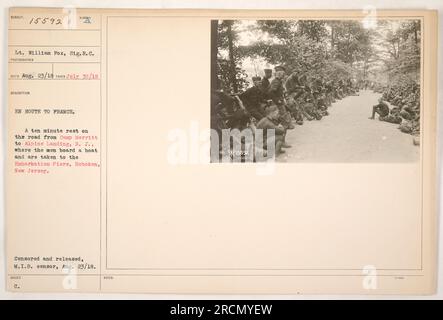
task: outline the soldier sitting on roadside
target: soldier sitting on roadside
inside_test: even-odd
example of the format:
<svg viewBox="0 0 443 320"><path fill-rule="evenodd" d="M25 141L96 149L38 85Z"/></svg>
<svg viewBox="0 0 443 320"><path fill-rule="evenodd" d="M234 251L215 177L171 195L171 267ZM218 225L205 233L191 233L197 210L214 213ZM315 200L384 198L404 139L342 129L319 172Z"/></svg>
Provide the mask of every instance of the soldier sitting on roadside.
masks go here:
<svg viewBox="0 0 443 320"><path fill-rule="evenodd" d="M295 120L297 124L302 125L303 123L303 114L301 102L303 100L301 99L305 92L305 86L300 83L300 78L296 72L292 72L286 80L285 85L287 96L287 106Z"/></svg>
<svg viewBox="0 0 443 320"><path fill-rule="evenodd" d="M329 112L327 110L327 108L324 97L323 96L320 91L314 91L313 94L313 99L314 105L315 105L317 110L320 114L321 116L325 116L329 115Z"/></svg>
<svg viewBox="0 0 443 320"><path fill-rule="evenodd" d="M420 117L418 113L414 118L408 121L405 121L400 124L399 128L402 132L410 134L417 135L420 133Z"/></svg>
<svg viewBox="0 0 443 320"><path fill-rule="evenodd" d="M303 110L305 115L309 121L316 119L317 120L321 120L322 116L318 109L314 99L313 93L308 93L307 95L306 93L305 101L303 105Z"/></svg>
<svg viewBox="0 0 443 320"><path fill-rule="evenodd" d="M266 151L268 145L271 141L272 137L268 135L268 129L273 129L275 134L274 137L275 149L276 155L286 152L281 148L290 148L291 146L285 143L286 130L281 123L279 125L279 108L274 104L266 108L266 116L259 121L257 125L257 129L263 130L263 136L264 140L263 143L263 147Z"/></svg>
<svg viewBox="0 0 443 320"><path fill-rule="evenodd" d="M242 102L237 95L233 95L232 97L231 95L232 112L226 117L227 121L226 124L228 128L242 130L246 128L250 122L250 115L245 108Z"/></svg>
<svg viewBox="0 0 443 320"><path fill-rule="evenodd" d="M263 106L265 103L265 96L261 89L261 78L257 76L252 78L254 85L239 95L239 97L242 101L246 109L252 117L259 121L265 116L265 112Z"/></svg>
<svg viewBox="0 0 443 320"><path fill-rule="evenodd" d="M274 104L278 107L279 111L279 117L280 121L285 128L290 129L295 129L291 122L291 116L287 110L286 103L284 95L285 95L285 89L283 83L286 69L282 66L275 66L275 78L271 82L268 92L268 97L273 100Z"/></svg>
<svg viewBox="0 0 443 320"><path fill-rule="evenodd" d="M402 110L398 107L395 107L391 109L389 114L386 116L379 116L379 120L382 121L388 122L390 123L399 124L402 122L402 118L400 114L400 110Z"/></svg>
<svg viewBox="0 0 443 320"><path fill-rule="evenodd" d="M328 107L332 105L335 101L334 96L334 92L333 81L331 80L329 81L327 81L325 85L325 91L326 99L325 97L326 106Z"/></svg>
<svg viewBox="0 0 443 320"><path fill-rule="evenodd" d="M369 119L375 119L375 116L376 112L379 116L380 117L385 117L389 115L389 107L380 97L379 102L377 105L373 106L372 115Z"/></svg>

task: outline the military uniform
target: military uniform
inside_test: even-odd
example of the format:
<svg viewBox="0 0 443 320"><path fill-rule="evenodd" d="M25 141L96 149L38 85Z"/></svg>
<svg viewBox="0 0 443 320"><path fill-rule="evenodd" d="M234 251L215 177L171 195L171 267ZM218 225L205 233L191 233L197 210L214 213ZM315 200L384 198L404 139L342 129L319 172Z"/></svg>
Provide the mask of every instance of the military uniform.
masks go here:
<svg viewBox="0 0 443 320"><path fill-rule="evenodd" d="M272 78L272 69L264 69L264 73L265 75L261 81L261 85L260 87L266 100L270 99L268 96L269 86L270 88L270 83L269 79Z"/></svg>
<svg viewBox="0 0 443 320"><path fill-rule="evenodd" d="M274 78L271 83L268 92L269 98L277 105L279 112L280 116L280 120L283 126L286 127L290 127L291 125L291 117L289 113L287 112L284 100L284 93L283 80L282 80L278 78Z"/></svg>
<svg viewBox="0 0 443 320"><path fill-rule="evenodd" d="M260 89L261 89L263 96L265 99L266 101L268 98L268 93L270 85L270 82L268 78L264 77L261 81L261 85Z"/></svg>
<svg viewBox="0 0 443 320"><path fill-rule="evenodd" d="M283 136L286 132L286 130L285 129L278 126L278 123L268 117L265 117L259 121L257 125L257 128L260 129L273 129L275 130L275 134L276 136L278 135Z"/></svg>
<svg viewBox="0 0 443 320"><path fill-rule="evenodd" d="M294 71L292 74L287 77L285 84L286 92L289 94L295 93L297 92L299 96L303 91L303 87L300 83L300 81L298 76Z"/></svg>
<svg viewBox="0 0 443 320"><path fill-rule="evenodd" d="M394 108L392 108L390 112L387 116L381 116L380 115L379 120L388 122L390 123L399 124L402 122L402 118L400 108L396 107Z"/></svg>
<svg viewBox="0 0 443 320"><path fill-rule="evenodd" d="M301 85L298 75L294 72L286 79L285 86L288 97L287 100L287 106L293 116L296 120L297 124L302 125L303 123L303 113L301 99L304 93L304 86Z"/></svg>
<svg viewBox="0 0 443 320"><path fill-rule="evenodd" d="M315 91L313 95L313 102L317 111L321 116L325 116L329 115L326 104L325 100L319 91Z"/></svg>
<svg viewBox="0 0 443 320"><path fill-rule="evenodd" d="M326 106L330 106L335 102L333 93L334 89L332 81L328 81L325 86L326 96Z"/></svg>
<svg viewBox="0 0 443 320"><path fill-rule="evenodd" d="M270 137L268 137L267 132L268 129L273 129L275 134L275 150L277 154L281 152L281 149L284 142L284 137L286 133L286 129L285 129L281 127L273 120L268 117L264 117L259 121L257 125L257 129L261 129L264 131L263 134L264 141L263 142L263 149L267 149L268 144L270 141Z"/></svg>
<svg viewBox="0 0 443 320"><path fill-rule="evenodd" d="M379 116L384 117L388 115L389 113L389 107L385 102L381 101L378 105L374 106L375 110L375 112L379 114Z"/></svg>
<svg viewBox="0 0 443 320"><path fill-rule="evenodd" d="M269 96L278 107L279 104L283 104L284 95L284 91L283 82L282 80L278 78L274 78L270 84L268 91Z"/></svg>
<svg viewBox="0 0 443 320"><path fill-rule="evenodd" d="M260 88L256 86L253 86L238 96L244 104L247 111L258 121L265 117L265 113L264 108L260 105L265 102L265 98Z"/></svg>

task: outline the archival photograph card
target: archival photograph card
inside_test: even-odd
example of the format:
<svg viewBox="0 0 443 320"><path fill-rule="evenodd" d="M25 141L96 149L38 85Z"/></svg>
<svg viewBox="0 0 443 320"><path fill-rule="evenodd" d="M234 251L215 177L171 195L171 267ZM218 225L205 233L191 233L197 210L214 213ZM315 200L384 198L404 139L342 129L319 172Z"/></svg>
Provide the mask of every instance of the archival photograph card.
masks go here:
<svg viewBox="0 0 443 320"><path fill-rule="evenodd" d="M429 10L317 11L283 10L163 10L48 8L10 8L8 28L8 55L6 191L7 290L14 292L68 292L208 294L432 294L436 291L437 255L436 147L437 73L437 12Z"/></svg>

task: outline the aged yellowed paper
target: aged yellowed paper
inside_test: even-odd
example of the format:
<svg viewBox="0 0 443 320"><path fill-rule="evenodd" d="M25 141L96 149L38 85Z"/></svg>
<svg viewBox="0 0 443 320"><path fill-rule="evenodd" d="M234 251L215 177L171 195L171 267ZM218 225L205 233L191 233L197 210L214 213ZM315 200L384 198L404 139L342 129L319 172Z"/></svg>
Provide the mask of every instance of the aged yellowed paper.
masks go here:
<svg viewBox="0 0 443 320"><path fill-rule="evenodd" d="M371 15L357 11L137 10L11 8L9 12L8 41L7 257L7 284L10 291L197 293L324 294L433 294L436 283L436 114L437 14L433 11L379 11ZM265 146L257 137L267 136Z"/></svg>

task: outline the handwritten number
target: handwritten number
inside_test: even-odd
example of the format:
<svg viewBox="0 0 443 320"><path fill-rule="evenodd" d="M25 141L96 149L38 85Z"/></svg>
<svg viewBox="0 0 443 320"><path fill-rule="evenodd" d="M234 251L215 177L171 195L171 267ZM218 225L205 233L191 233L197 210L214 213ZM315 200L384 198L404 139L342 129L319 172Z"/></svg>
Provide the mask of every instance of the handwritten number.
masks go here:
<svg viewBox="0 0 443 320"><path fill-rule="evenodd" d="M62 23L62 19L58 18L40 17L32 17L29 22L29 24L44 24L48 23L52 25L61 25Z"/></svg>

